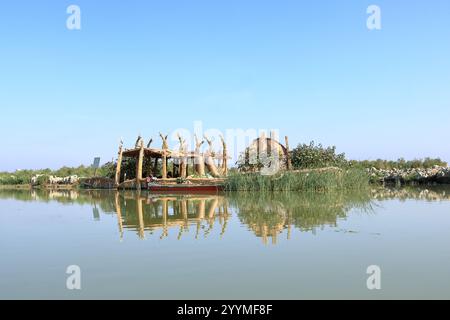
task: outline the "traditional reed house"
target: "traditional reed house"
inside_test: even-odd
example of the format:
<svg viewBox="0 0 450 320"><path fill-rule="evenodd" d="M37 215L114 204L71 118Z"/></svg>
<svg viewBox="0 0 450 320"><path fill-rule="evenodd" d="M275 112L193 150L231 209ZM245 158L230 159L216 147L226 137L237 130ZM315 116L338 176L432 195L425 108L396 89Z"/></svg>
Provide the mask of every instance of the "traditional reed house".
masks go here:
<svg viewBox="0 0 450 320"><path fill-rule="evenodd" d="M263 133L246 148L244 153L244 157L240 162L240 171L245 172L259 172L270 167L274 168L277 172L281 170L291 170L291 162L289 150L288 136L285 137L285 146L276 140L272 133L268 138Z"/></svg>
<svg viewBox="0 0 450 320"><path fill-rule="evenodd" d="M143 184L146 183L149 177L143 177L143 166L145 161L151 168L147 168L147 172L158 173L158 165L161 164L161 176L158 182L163 184L176 183L180 178L188 182L205 183L217 182L227 175L228 167L228 160L226 144L223 137L221 137L223 151L217 154L212 148L212 141L205 136L202 140L195 136L195 151L188 151L186 145L185 140L179 135L180 146L178 150L170 150L167 141L168 136L160 133L160 137L162 141L162 145L161 149L151 148L152 138L146 146L143 139L139 136L136 141L134 148L128 149L123 148L123 141L119 144L118 158L115 177L115 187L134 188L140 189ZM122 163L124 158L132 158L136 159L136 175L133 179L122 177L121 172ZM208 144L208 149L204 152L201 151L201 147L205 140ZM169 169L169 159L171 159L172 170Z"/></svg>

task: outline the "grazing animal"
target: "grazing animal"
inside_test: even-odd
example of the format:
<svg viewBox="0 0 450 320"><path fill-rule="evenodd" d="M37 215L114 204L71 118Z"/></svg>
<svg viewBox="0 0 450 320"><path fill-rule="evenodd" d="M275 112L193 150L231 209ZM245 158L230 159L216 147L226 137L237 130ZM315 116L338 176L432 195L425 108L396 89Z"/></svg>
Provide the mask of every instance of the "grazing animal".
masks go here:
<svg viewBox="0 0 450 320"><path fill-rule="evenodd" d="M52 184L62 184L64 180L64 178L53 176L49 176L49 183Z"/></svg>
<svg viewBox="0 0 450 320"><path fill-rule="evenodd" d="M54 184L52 185L59 184L74 184L78 182L79 180L78 176L76 175L70 175L72 176L63 177L49 176L48 180L49 182L49 184ZM37 183L37 178L36 181Z"/></svg>

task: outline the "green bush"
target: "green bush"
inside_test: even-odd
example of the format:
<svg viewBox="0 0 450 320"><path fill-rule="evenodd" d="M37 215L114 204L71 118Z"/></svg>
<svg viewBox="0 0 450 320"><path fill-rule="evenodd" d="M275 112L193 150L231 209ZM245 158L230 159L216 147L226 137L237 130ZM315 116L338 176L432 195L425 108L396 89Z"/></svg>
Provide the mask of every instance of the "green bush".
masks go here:
<svg viewBox="0 0 450 320"><path fill-rule="evenodd" d="M39 176L37 179L36 185L42 186L48 183L49 183L49 175L41 175L43 176Z"/></svg>
<svg viewBox="0 0 450 320"><path fill-rule="evenodd" d="M316 145L314 141L311 141L309 145L307 144L300 144L295 148L291 152L291 162L294 169L316 168L331 167L331 166L338 167L345 167L347 164L344 153L336 154L336 146L327 147L323 147L321 143Z"/></svg>
<svg viewBox="0 0 450 320"><path fill-rule="evenodd" d="M6 172L0 173L0 184L5 185L19 185L26 184L30 183L31 179L31 178L34 174L34 171L30 170L18 170L13 173Z"/></svg>
<svg viewBox="0 0 450 320"><path fill-rule="evenodd" d="M111 179L115 177L116 165L116 163L112 162L107 162L99 168L98 168L97 172L97 176L109 178L111 178Z"/></svg>

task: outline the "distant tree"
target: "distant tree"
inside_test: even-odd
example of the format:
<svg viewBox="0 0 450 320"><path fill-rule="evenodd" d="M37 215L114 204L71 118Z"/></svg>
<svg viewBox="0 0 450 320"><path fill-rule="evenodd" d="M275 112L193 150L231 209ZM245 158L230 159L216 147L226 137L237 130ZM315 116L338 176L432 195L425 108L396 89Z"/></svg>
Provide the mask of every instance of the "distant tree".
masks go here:
<svg viewBox="0 0 450 320"><path fill-rule="evenodd" d="M386 169L409 169L422 168L426 169L431 168L435 166L439 166L443 167L447 166L447 163L438 158L434 159L428 157L423 159L405 160L404 158L400 158L396 161L379 159L375 160L366 160L360 161L352 160L348 162L351 167Z"/></svg>

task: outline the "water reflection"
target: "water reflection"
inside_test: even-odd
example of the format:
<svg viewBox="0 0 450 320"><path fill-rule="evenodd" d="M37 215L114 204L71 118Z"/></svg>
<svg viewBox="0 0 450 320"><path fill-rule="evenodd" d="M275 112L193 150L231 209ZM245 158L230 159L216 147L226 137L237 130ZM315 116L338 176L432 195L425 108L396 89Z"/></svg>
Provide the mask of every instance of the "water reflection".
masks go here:
<svg viewBox="0 0 450 320"><path fill-rule="evenodd" d="M264 243L276 244L281 235L289 240L293 229L313 233L328 226L337 227L340 220L344 220L352 209L369 214L373 212L372 207L380 201L392 199L415 199L431 201L450 200L450 187L419 188L411 188L392 189L384 188L346 192L316 193L273 193L269 194L237 193L209 196L195 195L174 196L166 195L158 195L128 191L124 192L93 190L89 191L65 190L0 190L0 199L13 199L21 201L57 202L63 205L83 204L92 206L92 215L94 220L100 220L103 214L116 214L120 240L124 237L124 232L129 231L137 234L140 239L144 239L148 236L155 235L161 239L168 238L170 230L175 230L176 238L181 240L185 234L191 234L197 239L208 238L215 228L220 238L226 233L230 218L234 217Z"/></svg>
<svg viewBox="0 0 450 320"><path fill-rule="evenodd" d="M238 209L237 213L241 222L249 227L257 237L261 237L264 243L271 242L276 245L278 237L285 232L286 239L290 239L292 228L296 228L303 232L309 232L316 233L317 228L322 229L327 226L336 227L339 219L345 219L350 209L354 208L358 208L365 212L371 212L371 200L368 192L346 193L333 192L329 193L273 193L265 195L246 194L231 196L230 203Z"/></svg>
<svg viewBox="0 0 450 320"><path fill-rule="evenodd" d="M207 238L216 223L220 224L221 231L220 235L225 234L228 218L230 217L227 200L224 196L204 196L200 195L192 196L177 196L153 195L146 193L137 193L127 192L123 193L115 192L115 206L117 214L120 234L122 238L124 229L136 230L139 237L143 240L146 231L153 235L156 231L160 232L160 239L167 237L169 233L169 229L177 229L177 239L181 239L182 235L189 232L192 226L194 230L196 239L201 235Z"/></svg>
<svg viewBox="0 0 450 320"><path fill-rule="evenodd" d="M429 188L419 187L390 188L381 188L375 189L371 191L371 196L373 199L380 200L398 199L401 200L412 200L439 201L450 200L450 186L446 185L437 185Z"/></svg>

